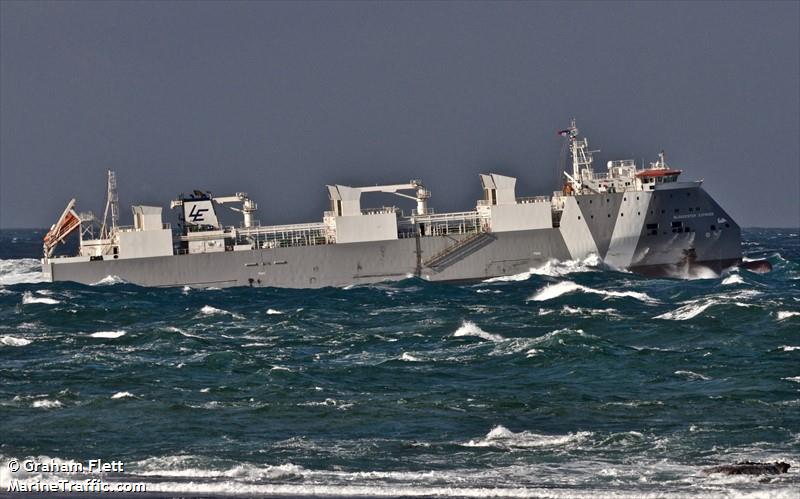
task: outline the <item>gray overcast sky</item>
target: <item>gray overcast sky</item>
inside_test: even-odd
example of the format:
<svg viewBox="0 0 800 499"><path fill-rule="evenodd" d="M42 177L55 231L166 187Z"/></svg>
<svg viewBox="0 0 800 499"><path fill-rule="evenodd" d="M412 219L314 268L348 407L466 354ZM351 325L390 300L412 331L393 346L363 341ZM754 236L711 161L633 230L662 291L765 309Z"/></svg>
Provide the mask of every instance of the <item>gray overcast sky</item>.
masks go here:
<svg viewBox="0 0 800 499"><path fill-rule="evenodd" d="M0 7L0 227L44 227L54 222L70 197L78 197L79 209L103 214L106 168L117 170L123 221L130 220L130 203L167 205L177 194L203 188L221 196L244 190L259 202L261 223L284 223L319 220L328 205L325 183L364 185L422 179L433 192L432 205L437 211L470 209L480 195L479 172L494 171L519 177L517 196L541 194L554 190L561 140L554 134L574 116L598 153L595 166L605 171L605 161L630 157L652 161L663 147L672 166L683 168L685 178L705 178L705 187L743 226L800 226L800 2L471 3L83 2L0 2Z"/></svg>

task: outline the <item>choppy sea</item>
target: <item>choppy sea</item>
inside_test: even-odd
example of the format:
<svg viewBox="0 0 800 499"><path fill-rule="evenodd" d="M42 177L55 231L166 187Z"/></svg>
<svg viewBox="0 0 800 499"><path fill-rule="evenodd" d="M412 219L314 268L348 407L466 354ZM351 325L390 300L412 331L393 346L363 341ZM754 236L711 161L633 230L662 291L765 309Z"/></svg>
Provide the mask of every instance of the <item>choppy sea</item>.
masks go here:
<svg viewBox="0 0 800 499"><path fill-rule="evenodd" d="M740 270L699 279L650 279L606 268L597 260L554 262L517 276L468 285L432 284L417 280L322 290L143 288L111 278L92 286L41 282L38 263L43 231L5 230L0 237L0 494L15 480L27 483L87 477L80 473L10 472L10 460L67 463L98 459L123 461L125 472L102 475L108 482L145 482L148 492L184 495L547 497L797 497L800 489L800 240L797 229L745 230L744 249L748 258L768 258L775 270L767 275ZM703 473L706 467L745 461L786 461L793 466L786 475L730 476Z"/></svg>

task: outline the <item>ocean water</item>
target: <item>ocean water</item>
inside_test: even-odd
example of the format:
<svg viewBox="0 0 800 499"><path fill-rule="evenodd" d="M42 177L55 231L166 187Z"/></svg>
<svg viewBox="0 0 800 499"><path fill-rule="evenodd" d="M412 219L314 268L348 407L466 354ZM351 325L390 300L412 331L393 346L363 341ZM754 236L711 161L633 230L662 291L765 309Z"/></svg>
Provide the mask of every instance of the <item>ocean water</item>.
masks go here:
<svg viewBox="0 0 800 499"><path fill-rule="evenodd" d="M37 269L42 231L1 231L0 245L0 491L12 481L52 480L52 473L8 471L8 460L79 462L97 458L125 462L125 472L103 475L107 481L145 482L148 491L174 494L311 496L600 497L796 497L800 486L800 241L797 230L746 230L744 248L749 258L768 258L776 269L765 275L737 270L718 277L689 280L649 279L605 268L598 260L554 262L515 277L468 285L431 284L417 280L323 290L241 289L147 289L109 278L94 286L43 283ZM746 460L789 462L789 474L763 477L708 475L703 468ZM61 473L57 476L80 481L86 475Z"/></svg>

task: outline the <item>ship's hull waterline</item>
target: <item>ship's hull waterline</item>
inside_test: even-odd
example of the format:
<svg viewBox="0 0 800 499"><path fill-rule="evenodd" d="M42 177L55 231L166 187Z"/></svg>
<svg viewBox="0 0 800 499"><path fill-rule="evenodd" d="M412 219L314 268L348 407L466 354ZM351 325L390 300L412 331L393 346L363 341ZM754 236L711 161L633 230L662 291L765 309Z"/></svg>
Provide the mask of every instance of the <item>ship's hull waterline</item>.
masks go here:
<svg viewBox="0 0 800 499"><path fill-rule="evenodd" d="M738 263L741 257L740 228L698 184L687 183L649 191L630 191L565 197L564 208L556 227L528 230L408 237L394 240L284 247L133 258L105 258L88 261L54 258L44 260L43 271L48 280L93 284L111 275L141 286L175 286L220 287L241 286L309 288L392 281L415 277L437 282L478 280L516 274L544 265L550 260L576 260L596 254L610 266L653 276L678 277L712 271L717 273Z"/></svg>

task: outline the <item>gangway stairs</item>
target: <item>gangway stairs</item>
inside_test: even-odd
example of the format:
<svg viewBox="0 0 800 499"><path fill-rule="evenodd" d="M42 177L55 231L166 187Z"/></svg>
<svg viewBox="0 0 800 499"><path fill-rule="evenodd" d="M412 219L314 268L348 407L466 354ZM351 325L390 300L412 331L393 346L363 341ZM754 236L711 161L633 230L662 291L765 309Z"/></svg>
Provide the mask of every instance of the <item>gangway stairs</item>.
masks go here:
<svg viewBox="0 0 800 499"><path fill-rule="evenodd" d="M428 267L437 273L460 261L496 240L496 236L486 232L479 232L468 237L450 246L441 252L424 262L424 266Z"/></svg>

